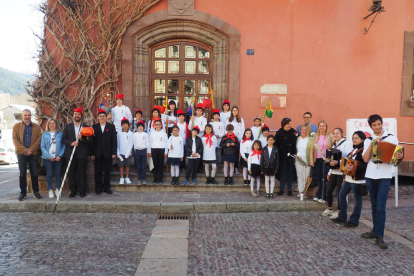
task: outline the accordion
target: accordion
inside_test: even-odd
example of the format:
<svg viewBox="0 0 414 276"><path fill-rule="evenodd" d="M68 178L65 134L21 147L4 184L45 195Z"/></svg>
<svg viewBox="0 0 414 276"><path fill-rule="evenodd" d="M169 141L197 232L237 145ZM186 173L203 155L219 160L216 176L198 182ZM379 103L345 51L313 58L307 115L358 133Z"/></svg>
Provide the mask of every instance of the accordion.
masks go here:
<svg viewBox="0 0 414 276"><path fill-rule="evenodd" d="M403 153L404 155L404 147L396 145L395 144L383 141L379 141L373 140L372 143L372 148L371 159L373 163L377 164L381 163L385 163L390 164L394 166L398 166L398 164L404 159L398 159L394 157L395 153Z"/></svg>
<svg viewBox="0 0 414 276"><path fill-rule="evenodd" d="M327 161L331 162L334 161L338 161L338 164L334 166L329 166L331 170L332 169L339 169L340 165L341 157L342 159L342 154L341 150L332 148L333 149L327 149L326 154Z"/></svg>
<svg viewBox="0 0 414 276"><path fill-rule="evenodd" d="M359 163L358 161L351 158L342 157L341 164L339 170L345 174L343 175L355 176L356 170ZM346 166L349 164L349 165L353 165L353 167L352 171L350 171L346 170Z"/></svg>

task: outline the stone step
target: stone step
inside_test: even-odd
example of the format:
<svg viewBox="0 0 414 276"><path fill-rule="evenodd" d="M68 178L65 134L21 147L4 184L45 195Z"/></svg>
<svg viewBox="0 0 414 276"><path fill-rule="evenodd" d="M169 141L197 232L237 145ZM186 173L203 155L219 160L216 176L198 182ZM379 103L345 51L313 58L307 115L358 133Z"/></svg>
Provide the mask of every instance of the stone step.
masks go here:
<svg viewBox="0 0 414 276"><path fill-rule="evenodd" d="M120 176L119 171L112 171L111 174L111 181L114 181L119 182L119 180ZM244 180L242 175L240 174L238 175L234 175L233 178L233 182L243 184ZM198 183L199 182L206 182L207 179L205 174L203 173L198 173L196 177ZM167 172L163 172L163 181L168 183L171 182L171 173ZM215 177L216 181L221 182L219 183L224 183L224 174L222 173L217 173ZM150 171L146 173L146 178L147 182L153 180L153 175ZM131 181L137 181L137 174L134 172L130 172L130 177ZM180 181L184 182L185 178L185 174L180 173L179 177Z"/></svg>

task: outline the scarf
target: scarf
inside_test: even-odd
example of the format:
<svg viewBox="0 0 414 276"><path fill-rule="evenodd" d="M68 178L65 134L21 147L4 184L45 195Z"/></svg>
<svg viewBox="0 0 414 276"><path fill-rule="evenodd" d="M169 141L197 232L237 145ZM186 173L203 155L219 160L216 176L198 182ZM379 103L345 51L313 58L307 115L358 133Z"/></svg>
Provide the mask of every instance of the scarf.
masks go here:
<svg viewBox="0 0 414 276"><path fill-rule="evenodd" d="M247 138L243 140L242 143L246 142L247 141L252 140L249 138Z"/></svg>
<svg viewBox="0 0 414 276"><path fill-rule="evenodd" d="M203 136L206 137L206 145L209 145L210 149L212 145L212 138L213 136L210 132L210 135L206 134Z"/></svg>
<svg viewBox="0 0 414 276"><path fill-rule="evenodd" d="M161 120L161 118L156 119L154 116L152 119L151 125L154 130L155 128L154 124L156 120ZM162 126L161 127L162 129Z"/></svg>
<svg viewBox="0 0 414 276"><path fill-rule="evenodd" d="M262 152L261 150L252 150L252 155L251 156L257 155L258 161L260 158L260 154L261 156Z"/></svg>
<svg viewBox="0 0 414 276"><path fill-rule="evenodd" d="M226 134L223 138L223 140L230 139L234 142L236 142L235 138L237 137L233 132L232 135Z"/></svg>

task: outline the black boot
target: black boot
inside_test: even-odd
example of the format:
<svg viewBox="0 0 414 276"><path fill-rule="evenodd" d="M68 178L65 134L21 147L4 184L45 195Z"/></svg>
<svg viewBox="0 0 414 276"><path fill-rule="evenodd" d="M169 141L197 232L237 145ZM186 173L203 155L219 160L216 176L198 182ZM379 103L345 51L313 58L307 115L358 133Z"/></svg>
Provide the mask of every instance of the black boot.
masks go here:
<svg viewBox="0 0 414 276"><path fill-rule="evenodd" d="M228 185L229 184L229 180L228 177L225 177L224 185Z"/></svg>
<svg viewBox="0 0 414 276"><path fill-rule="evenodd" d="M229 185L233 185L233 177L229 177Z"/></svg>
<svg viewBox="0 0 414 276"><path fill-rule="evenodd" d="M173 177L172 176L171 185L175 185L175 177Z"/></svg>
<svg viewBox="0 0 414 276"><path fill-rule="evenodd" d="M377 236L376 239L375 244L379 246L382 249L388 249L388 244L384 242L383 237Z"/></svg>
<svg viewBox="0 0 414 276"><path fill-rule="evenodd" d="M178 185L180 185L179 181L179 177L174 178L176 179L176 180L175 184Z"/></svg>
<svg viewBox="0 0 414 276"><path fill-rule="evenodd" d="M208 177L207 178L206 184L211 184L211 179L212 178Z"/></svg>
<svg viewBox="0 0 414 276"><path fill-rule="evenodd" d="M213 176L210 181L211 181L211 184L219 184L215 179Z"/></svg>
<svg viewBox="0 0 414 276"><path fill-rule="evenodd" d="M248 183L249 185L248 180L244 180L244 185L248 185Z"/></svg>

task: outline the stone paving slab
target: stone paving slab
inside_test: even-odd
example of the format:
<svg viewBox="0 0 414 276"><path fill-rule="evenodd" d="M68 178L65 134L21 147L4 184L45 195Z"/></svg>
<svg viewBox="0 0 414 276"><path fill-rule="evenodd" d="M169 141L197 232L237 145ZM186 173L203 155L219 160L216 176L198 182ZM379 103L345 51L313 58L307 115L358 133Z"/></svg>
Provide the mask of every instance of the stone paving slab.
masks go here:
<svg viewBox="0 0 414 276"><path fill-rule="evenodd" d="M180 276L187 275L187 260L181 259L142 259L136 272L135 276Z"/></svg>
<svg viewBox="0 0 414 276"><path fill-rule="evenodd" d="M147 259L188 259L188 239L150 239L146 247L142 258Z"/></svg>

